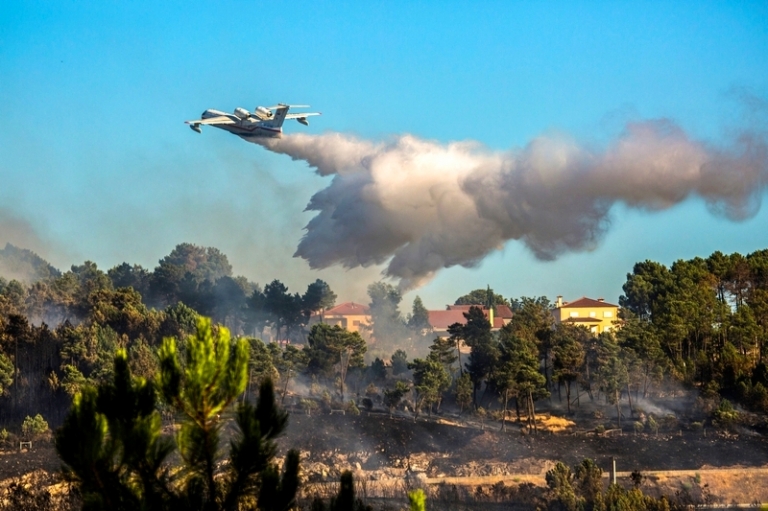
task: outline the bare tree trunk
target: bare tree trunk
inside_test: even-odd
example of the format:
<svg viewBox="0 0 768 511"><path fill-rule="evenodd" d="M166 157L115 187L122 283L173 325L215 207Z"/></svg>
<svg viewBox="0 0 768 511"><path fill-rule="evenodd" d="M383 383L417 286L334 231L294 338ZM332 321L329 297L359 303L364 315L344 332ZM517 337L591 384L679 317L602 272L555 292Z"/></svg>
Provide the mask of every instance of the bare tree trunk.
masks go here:
<svg viewBox="0 0 768 511"><path fill-rule="evenodd" d="M537 433L536 419L535 414L535 408L534 401L532 396L532 392L529 391L529 403L531 422L532 420L533 431Z"/></svg>
<svg viewBox="0 0 768 511"><path fill-rule="evenodd" d="M509 397L509 391L505 389L504 394L504 403L502 421L501 430L506 432L506 424L507 408Z"/></svg>
<svg viewBox="0 0 768 511"><path fill-rule="evenodd" d="M461 339L457 338L456 342L456 346L458 361L460 372L460 376L463 375L463 367L461 361L461 356L460 349Z"/></svg>
<svg viewBox="0 0 768 511"><path fill-rule="evenodd" d="M281 398L281 405L284 404L285 397L287 393L287 390L290 378L290 368L286 373L286 379L284 387Z"/></svg>

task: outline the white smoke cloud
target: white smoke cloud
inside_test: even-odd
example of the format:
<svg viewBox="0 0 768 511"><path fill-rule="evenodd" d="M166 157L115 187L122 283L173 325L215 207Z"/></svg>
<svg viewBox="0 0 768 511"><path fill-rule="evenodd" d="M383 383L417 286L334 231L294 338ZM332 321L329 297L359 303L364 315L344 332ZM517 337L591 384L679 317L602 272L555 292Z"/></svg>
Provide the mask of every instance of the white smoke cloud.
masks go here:
<svg viewBox="0 0 768 511"><path fill-rule="evenodd" d="M711 212L737 221L751 217L759 210L762 194L768 182L768 146L764 132L741 132L727 149L692 140L679 126L667 120L628 123L623 135L603 149L594 149L561 135L537 137L522 149L505 152L494 151L472 141L444 144L404 135L390 141L376 143L337 133L317 135L296 134L261 142L267 149L304 161L324 176L334 176L329 186L313 195L306 210L317 211L294 255L306 259L313 269L338 265L350 268L385 264L384 275L398 279L403 289L420 286L441 269L457 265L471 267L510 240L520 240L541 260L553 259L564 252L594 249L610 225L609 211L616 202L647 210L661 210L676 205L693 195L703 197Z"/></svg>

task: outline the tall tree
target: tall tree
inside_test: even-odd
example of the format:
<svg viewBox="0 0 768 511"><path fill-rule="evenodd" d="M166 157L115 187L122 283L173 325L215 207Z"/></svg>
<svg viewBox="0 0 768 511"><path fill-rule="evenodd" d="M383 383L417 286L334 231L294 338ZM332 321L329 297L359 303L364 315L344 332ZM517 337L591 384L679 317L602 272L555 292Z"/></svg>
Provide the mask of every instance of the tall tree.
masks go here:
<svg viewBox="0 0 768 511"><path fill-rule="evenodd" d="M308 344L305 349L307 353L307 366L310 373L321 374L328 378L332 376L338 376L340 394L342 402L344 401L344 387L347 374L349 368L364 367L364 355L367 349L366 344L358 332L351 332L336 325L332 326L320 323L312 326L307 340Z"/></svg>
<svg viewBox="0 0 768 511"><path fill-rule="evenodd" d="M558 323L553 336L553 372L555 380L559 383L564 383L566 388L567 413L571 414L571 385L578 380L585 357L584 346L587 339L592 335L586 328L564 323Z"/></svg>
<svg viewBox="0 0 768 511"><path fill-rule="evenodd" d="M625 310L622 327L615 333L621 348L634 354L637 364L639 380L637 388L642 389L643 398L647 397L652 385L659 382L663 379L663 374L668 365L668 361L661 347L659 335L651 322L641 320Z"/></svg>
<svg viewBox="0 0 768 511"><path fill-rule="evenodd" d="M274 280L264 288L264 310L272 316L272 320L278 337L285 335L285 339L291 339L291 331L302 323L304 316L302 309L303 306L301 296L297 293L292 295L288 292L288 288L278 280Z"/></svg>
<svg viewBox="0 0 768 511"><path fill-rule="evenodd" d="M420 297L416 296L413 302L412 311L408 318L407 322L408 328L412 330L415 334L421 336L425 335L433 329L429 321L429 314Z"/></svg>
<svg viewBox="0 0 768 511"><path fill-rule="evenodd" d="M547 389L551 388L550 379L552 341L551 339L554 328L554 320L550 310L551 304L545 296L539 297L521 297L517 302L515 314L508 325L514 335L537 345L539 350L539 357L544 361L544 375L547 381Z"/></svg>
<svg viewBox="0 0 768 511"><path fill-rule="evenodd" d="M467 321L465 325L460 327L460 334L465 344L470 347L470 353L466 368L473 383L473 404L478 407L477 393L483 384L488 382L499 356L497 344L491 332L491 326L480 307L472 307L464 315Z"/></svg>
<svg viewBox="0 0 768 511"><path fill-rule="evenodd" d="M456 347L454 341L448 338L443 338L438 336L433 341L429 348L430 352L429 357L440 362L444 367L449 375L453 375L455 371L454 365L458 358L456 354Z"/></svg>
<svg viewBox="0 0 768 511"><path fill-rule="evenodd" d="M621 356L620 348L610 336L602 336L598 339L601 343L600 364L597 375L600 389L605 393L606 399L609 403L615 405L617 416L618 427L621 428L621 420L620 399L622 391L629 381L628 369Z"/></svg>
<svg viewBox="0 0 768 511"><path fill-rule="evenodd" d="M408 368L413 370L414 389L418 392L418 400L415 407L416 411L426 404L431 415L433 404L437 404L438 408L444 391L448 389L450 382L449 375L442 363L435 356L429 356L425 359L417 358L408 364Z"/></svg>
<svg viewBox="0 0 768 511"><path fill-rule="evenodd" d="M318 279L313 283L309 284L305 293L302 297L302 306L308 319L311 314L315 313L319 313L321 317L321 321L324 320L324 311L333 307L338 296L333 292L328 284L322 280Z"/></svg>
<svg viewBox="0 0 768 511"><path fill-rule="evenodd" d="M390 363L392 368L392 372L395 376L403 373L408 370L407 353L401 349L397 349L390 358Z"/></svg>
<svg viewBox="0 0 768 511"><path fill-rule="evenodd" d="M506 427L507 406L510 398L515 397L518 402L517 408L519 417L519 402L523 402L531 429L536 430L535 415L535 400L548 395L545 378L539 373L538 350L535 344L531 341L515 335L511 327L507 325L500 331L499 352L498 362L494 365L491 377L495 387L502 397L503 408L502 429Z"/></svg>

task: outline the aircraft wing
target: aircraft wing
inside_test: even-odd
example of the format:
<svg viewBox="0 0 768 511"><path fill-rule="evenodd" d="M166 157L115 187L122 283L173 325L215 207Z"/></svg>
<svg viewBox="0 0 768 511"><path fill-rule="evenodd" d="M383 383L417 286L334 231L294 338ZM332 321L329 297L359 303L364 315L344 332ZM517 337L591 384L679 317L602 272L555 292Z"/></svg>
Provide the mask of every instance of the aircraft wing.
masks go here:
<svg viewBox="0 0 768 511"><path fill-rule="evenodd" d="M218 116L205 119L201 119L192 121L184 121L188 124L193 125L206 125L229 124L234 124L237 122L226 116Z"/></svg>
<svg viewBox="0 0 768 511"><path fill-rule="evenodd" d="M320 113L290 113L285 116L285 119L295 119L304 118L310 116L317 116L322 114Z"/></svg>

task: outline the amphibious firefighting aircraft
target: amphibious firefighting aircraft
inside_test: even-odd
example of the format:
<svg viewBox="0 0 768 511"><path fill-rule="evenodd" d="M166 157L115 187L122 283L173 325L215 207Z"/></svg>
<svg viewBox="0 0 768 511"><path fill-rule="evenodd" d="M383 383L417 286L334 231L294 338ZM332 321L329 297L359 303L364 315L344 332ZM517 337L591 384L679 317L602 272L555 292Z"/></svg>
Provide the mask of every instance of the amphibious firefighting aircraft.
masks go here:
<svg viewBox="0 0 768 511"><path fill-rule="evenodd" d="M252 112L240 107L236 108L232 114L212 109L202 112L201 119L189 121L184 121L196 132L201 133L201 125L208 125L222 129L239 136L245 140L255 142L255 138L267 137L274 138L281 138L283 122L287 119L295 119L303 125L308 125L307 117L321 115L315 112L299 113L288 113L290 108L308 108L310 105L295 105L279 104L275 106L267 107L259 106Z"/></svg>

